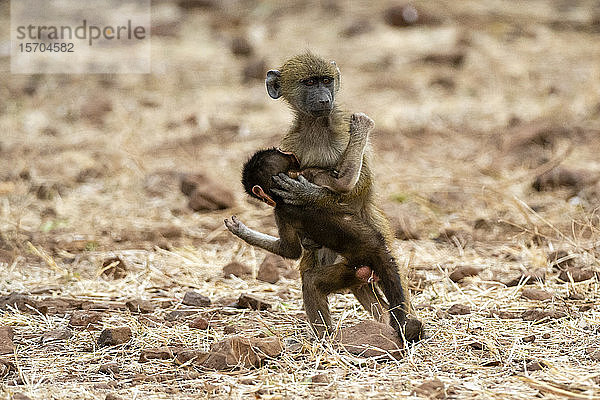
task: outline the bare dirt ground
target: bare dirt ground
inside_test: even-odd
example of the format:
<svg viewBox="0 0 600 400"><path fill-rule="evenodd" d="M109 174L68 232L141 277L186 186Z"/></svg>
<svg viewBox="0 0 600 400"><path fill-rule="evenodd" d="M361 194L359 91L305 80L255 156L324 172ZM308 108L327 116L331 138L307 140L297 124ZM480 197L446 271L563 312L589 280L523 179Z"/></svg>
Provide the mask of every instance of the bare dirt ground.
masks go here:
<svg viewBox="0 0 600 400"><path fill-rule="evenodd" d="M153 75L11 75L9 56L0 53L0 296L19 293L25 296L0 299L0 399L102 399L115 395L125 399L209 398L561 398L588 399L600 397L600 216L600 8L596 1L451 1L414 3L422 15L415 26L403 27L390 2L375 1L365 5L335 0L326 2L158 1L153 4ZM299 280L291 270L274 285L254 278L266 254L242 243L225 230L222 220L234 213L249 225L274 234L272 209L246 199L238 179L242 162L257 148L276 145L292 118L284 103L267 98L263 81L266 69L278 67L287 57L307 49L337 61L343 74L339 99L347 110L365 112L377 122L373 135L374 165L381 203L396 228L398 261L408 269L416 315L425 322L427 338L410 348L400 360L385 362L359 357L311 338L303 315ZM143 360L144 349L164 347L203 351L235 333L244 337L280 338L284 351L263 361L260 367L216 371L173 360L174 354ZM181 173L203 173L234 196L232 208L194 213L180 187ZM340 328L369 318L350 295L331 296L333 314ZM255 295L271 305L267 312L229 307L243 293ZM103 346L98 341L103 328L129 327L124 344ZM225 277L221 269L234 260L250 267L250 277ZM191 289L211 299L211 305L192 308L181 301ZM8 40L9 2L0 1L2 49ZM209 322L207 330L189 324L199 316ZM130 300L147 300L142 315ZM115 274L115 256L126 266Z"/></svg>

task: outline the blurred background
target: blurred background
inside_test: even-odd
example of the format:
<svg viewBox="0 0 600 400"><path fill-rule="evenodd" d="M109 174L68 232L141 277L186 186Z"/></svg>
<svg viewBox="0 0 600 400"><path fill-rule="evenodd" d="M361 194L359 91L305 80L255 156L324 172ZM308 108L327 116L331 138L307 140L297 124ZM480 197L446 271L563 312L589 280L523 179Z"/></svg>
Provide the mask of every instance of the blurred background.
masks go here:
<svg viewBox="0 0 600 400"><path fill-rule="evenodd" d="M376 176L383 206L393 219L400 238L432 238L450 228L472 236L475 225L495 237L525 223L511 196L516 196L569 232L573 216L592 215L598 204L600 86L600 6L597 1L450 1L409 3L378 1L362 4L346 1L310 2L181 0L152 2L152 75L10 75L8 53L9 1L1 1L0 50L0 176L2 251L4 260L12 259L24 239L34 239L44 247L55 247L64 233L86 238L79 245L102 249L138 246L198 244L210 233L212 241L232 239L214 230L222 229L220 214L210 216L202 211L225 207L249 209L238 182L241 164L256 148L276 145L292 119L284 102L270 100L264 89L264 74L298 52L309 50L337 62L342 72L342 88L338 98L346 110L367 112L377 123L373 136ZM179 189L181 173L201 173L226 192L226 204L197 206L202 213L193 213ZM549 180L536 189L532 185L541 174L554 170ZM257 208L270 225L268 209Z"/></svg>

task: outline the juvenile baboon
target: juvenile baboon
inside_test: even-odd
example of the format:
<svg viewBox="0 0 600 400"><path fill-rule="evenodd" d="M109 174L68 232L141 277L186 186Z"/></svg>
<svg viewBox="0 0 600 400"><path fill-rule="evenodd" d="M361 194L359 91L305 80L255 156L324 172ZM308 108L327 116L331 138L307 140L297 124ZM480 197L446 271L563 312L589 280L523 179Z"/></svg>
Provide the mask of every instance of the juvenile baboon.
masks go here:
<svg viewBox="0 0 600 400"><path fill-rule="evenodd" d="M336 170L350 141L350 118L335 105L335 95L340 85L340 74L335 62L328 62L310 53L292 57L278 70L268 71L266 81L267 91L272 98L282 97L290 106L295 116L292 126L281 142L281 149L295 154L302 169L313 168ZM321 214L353 211L368 228L373 230L383 250L391 255L393 237L388 221L374 203L372 172L369 165L369 155L367 151L348 164L343 173L333 174L333 180L328 187L319 186L301 177L294 179L283 173L274 178L279 188L272 191L286 204L298 206L302 209L319 209ZM305 248L300 264L303 288L303 297L308 319L319 336L331 326L326 291L327 285L336 286L336 282L329 279L329 272L345 270L340 263L334 264L337 257L336 251L325 247L317 250ZM370 266L380 278L378 284L382 288L390 307L390 324L400 333L406 320L409 304L396 263L384 263ZM366 285L351 288L358 301L368 310L381 303L375 292Z"/></svg>

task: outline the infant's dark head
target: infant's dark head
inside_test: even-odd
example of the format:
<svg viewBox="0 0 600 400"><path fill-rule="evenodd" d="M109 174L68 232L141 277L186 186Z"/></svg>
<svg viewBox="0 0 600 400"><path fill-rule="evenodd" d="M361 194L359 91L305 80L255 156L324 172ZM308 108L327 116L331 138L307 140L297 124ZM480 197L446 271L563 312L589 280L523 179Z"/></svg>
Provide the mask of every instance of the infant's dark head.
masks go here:
<svg viewBox="0 0 600 400"><path fill-rule="evenodd" d="M274 207L279 197L272 193L271 189L275 184L272 179L273 176L282 173L299 170L300 165L296 157L293 153L285 152L277 148L264 149L257 152L244 164L242 176L242 183L246 192L251 196L259 199Z"/></svg>

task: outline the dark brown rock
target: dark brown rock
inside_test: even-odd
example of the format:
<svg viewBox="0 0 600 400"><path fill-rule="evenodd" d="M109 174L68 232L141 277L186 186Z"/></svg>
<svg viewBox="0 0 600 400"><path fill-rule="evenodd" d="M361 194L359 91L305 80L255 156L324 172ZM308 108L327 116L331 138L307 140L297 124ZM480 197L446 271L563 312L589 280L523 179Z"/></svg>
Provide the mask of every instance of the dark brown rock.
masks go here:
<svg viewBox="0 0 600 400"><path fill-rule="evenodd" d="M470 306L463 304L453 304L447 311L448 314L453 315L466 315L471 313L471 309Z"/></svg>
<svg viewBox="0 0 600 400"><path fill-rule="evenodd" d="M478 275L481 269L473 266L464 265L456 267L449 277L453 282L458 282L467 277Z"/></svg>
<svg viewBox="0 0 600 400"><path fill-rule="evenodd" d="M256 80L264 80L264 78L268 69L265 59L259 58L261 59L256 59L250 60L246 63L242 71L243 82L247 83Z"/></svg>
<svg viewBox="0 0 600 400"><path fill-rule="evenodd" d="M389 25L395 27L408 27L418 25L436 25L440 23L439 18L433 16L409 4L404 5L395 5L388 8L384 11L384 21Z"/></svg>
<svg viewBox="0 0 600 400"><path fill-rule="evenodd" d="M17 392L13 394L11 399L14 400L32 400L32 399L23 393L19 392Z"/></svg>
<svg viewBox="0 0 600 400"><path fill-rule="evenodd" d="M252 55L254 52L253 46L247 38L243 36L238 36L233 39L231 43L231 50L234 55L238 56L242 56L246 57Z"/></svg>
<svg viewBox="0 0 600 400"><path fill-rule="evenodd" d="M521 318L528 321L539 321L545 319L556 319L561 318L566 316L566 313L563 311L552 309L545 310L541 309L533 309L524 311L521 315Z"/></svg>
<svg viewBox="0 0 600 400"><path fill-rule="evenodd" d="M189 323L189 327L195 329L205 330L208 329L209 323L205 318L201 317L197 317Z"/></svg>
<svg viewBox="0 0 600 400"><path fill-rule="evenodd" d="M277 357L283 350L283 346L281 342L277 337L257 338L246 338L239 336L235 336L225 339L212 345L208 357L202 361L202 366L217 370L226 370L238 366L243 366L247 368L259 367L267 357Z"/></svg>
<svg viewBox="0 0 600 400"><path fill-rule="evenodd" d="M575 190L579 190L588 185L595 183L598 179L598 177L589 171L571 169L559 166L538 176L532 184L533 188L538 191L548 191L560 188L571 188Z"/></svg>
<svg viewBox="0 0 600 400"><path fill-rule="evenodd" d="M526 364L525 369L528 371L537 371L542 370L549 367L546 364L541 361L530 361L530 362Z"/></svg>
<svg viewBox="0 0 600 400"><path fill-rule="evenodd" d="M591 279L595 276L593 269L587 268L569 267L565 270L561 271L558 278L563 281L566 282L573 280L573 282L579 282Z"/></svg>
<svg viewBox="0 0 600 400"><path fill-rule="evenodd" d="M105 395L105 400L124 400L123 398L113 393L109 393Z"/></svg>
<svg viewBox="0 0 600 400"><path fill-rule="evenodd" d="M152 313L155 309L154 305L150 302L145 300L137 299L133 299L125 302L125 306L133 313Z"/></svg>
<svg viewBox="0 0 600 400"><path fill-rule="evenodd" d="M172 348L166 347L161 347L159 348L151 348L143 349L140 355L139 362L146 362L150 360L155 359L165 360L174 359L175 354Z"/></svg>
<svg viewBox="0 0 600 400"><path fill-rule="evenodd" d="M179 0L177 3L179 7L186 10L197 9L201 9L214 8L219 3L215 0Z"/></svg>
<svg viewBox="0 0 600 400"><path fill-rule="evenodd" d="M227 278L231 275L233 275L239 278L247 278L252 276L252 268L244 264L234 261L223 267L223 276Z"/></svg>
<svg viewBox="0 0 600 400"><path fill-rule="evenodd" d="M237 301L236 306L238 308L246 308L254 310L268 310L272 307L270 304L259 298L252 295L246 294L241 294Z"/></svg>
<svg viewBox="0 0 600 400"><path fill-rule="evenodd" d="M210 298L207 297L197 292L193 291L188 291L184 296L182 303L185 305L197 307L206 307L210 306L211 302Z"/></svg>
<svg viewBox="0 0 600 400"><path fill-rule="evenodd" d="M570 255L567 251L561 250L557 250L547 255L547 259L549 264L553 269L564 270L568 267L574 266L575 258Z"/></svg>
<svg viewBox="0 0 600 400"><path fill-rule="evenodd" d="M552 298L553 296L552 294L546 291L540 289L530 288L526 288L521 292L522 297L532 300L537 300L542 301L547 300Z"/></svg>
<svg viewBox="0 0 600 400"><path fill-rule="evenodd" d="M52 330L43 334L40 340L41 343L44 344L55 341L66 340L72 337L72 333L70 329L55 329L57 330Z"/></svg>
<svg viewBox="0 0 600 400"><path fill-rule="evenodd" d="M596 342L589 345L585 350L586 354L594 361L600 361L600 342Z"/></svg>
<svg viewBox="0 0 600 400"><path fill-rule="evenodd" d="M85 328L98 327L98 326L102 319L102 313L94 311L81 311L77 310L72 313L69 321L69 325L73 327L83 327Z"/></svg>
<svg viewBox="0 0 600 400"><path fill-rule="evenodd" d="M535 341L536 337L536 336L532 334L532 335L527 336L522 338L523 342L526 343L533 343Z"/></svg>
<svg viewBox="0 0 600 400"><path fill-rule="evenodd" d="M177 352L176 356L175 361L178 365L189 363L200 364L208 357L208 353L203 351L187 349L182 350Z"/></svg>
<svg viewBox="0 0 600 400"><path fill-rule="evenodd" d="M108 328L103 330L100 335L98 339L98 346L101 347L118 345L123 344L127 342L131 339L132 335L131 329L128 327L120 327L116 328Z"/></svg>
<svg viewBox="0 0 600 400"><path fill-rule="evenodd" d="M127 275L128 267L124 260L118 256L116 257L111 257L103 260L102 265L102 274L113 279L119 279L123 278Z"/></svg>
<svg viewBox="0 0 600 400"><path fill-rule="evenodd" d="M265 257L259 268L257 275L257 279L266 282L274 284L280 279L280 262L272 257Z"/></svg>
<svg viewBox="0 0 600 400"><path fill-rule="evenodd" d="M189 197L188 206L195 211L212 211L229 208L234 205L234 197L232 193L202 174L188 174L181 177L181 191Z"/></svg>
<svg viewBox="0 0 600 400"><path fill-rule="evenodd" d="M33 310L37 309L37 302L32 298L26 295L18 293L12 293L7 296L0 297L0 310L7 310L10 308L14 308L20 311L25 312L30 312Z"/></svg>
<svg viewBox="0 0 600 400"><path fill-rule="evenodd" d="M0 326L0 355L5 354L10 354L14 352L14 342L13 344L14 333L12 327L8 326Z"/></svg>
<svg viewBox="0 0 600 400"><path fill-rule="evenodd" d="M102 364L99 368L98 372L103 374L110 375L114 376L119 374L120 373L120 369L117 363L113 362L110 363Z"/></svg>
<svg viewBox="0 0 600 400"><path fill-rule="evenodd" d="M388 325L372 321L366 320L354 326L341 329L336 335L335 338L345 350L353 354L365 357L379 357L390 358L390 356L397 358L401 357L402 342L397 333L393 328Z"/></svg>
<svg viewBox="0 0 600 400"><path fill-rule="evenodd" d="M348 25L341 31L341 35L348 38L357 36L368 32L373 30L373 26L369 20L370 19L363 18L355 20Z"/></svg>
<svg viewBox="0 0 600 400"><path fill-rule="evenodd" d="M447 393L445 384L437 378L435 379L425 381L414 389L414 394L420 397L430 399L443 399L447 398Z"/></svg>
<svg viewBox="0 0 600 400"><path fill-rule="evenodd" d="M185 319L187 317L198 314L198 310L196 309L177 309L179 310L174 310L167 314L165 318L168 321L176 321L181 319Z"/></svg>
<svg viewBox="0 0 600 400"><path fill-rule="evenodd" d="M445 65L450 66L454 68L458 68L462 66L465 58L465 53L461 51L454 51L456 52L439 53L435 53L429 54L421 58L420 62L424 63L438 65Z"/></svg>
<svg viewBox="0 0 600 400"><path fill-rule="evenodd" d="M0 378L5 378L11 373L16 371L16 367L12 361L6 359L0 358Z"/></svg>
<svg viewBox="0 0 600 400"><path fill-rule="evenodd" d="M100 96L93 96L86 99L82 105L80 111L80 116L85 119L91 122L96 123L102 123L105 115L112 111L112 106L111 101L107 98Z"/></svg>

